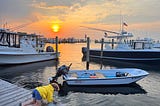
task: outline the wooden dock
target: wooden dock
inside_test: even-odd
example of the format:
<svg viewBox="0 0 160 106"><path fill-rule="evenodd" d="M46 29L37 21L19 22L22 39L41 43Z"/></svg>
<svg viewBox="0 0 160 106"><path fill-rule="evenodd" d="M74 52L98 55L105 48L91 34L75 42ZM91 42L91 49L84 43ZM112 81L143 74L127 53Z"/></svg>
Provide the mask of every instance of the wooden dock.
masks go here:
<svg viewBox="0 0 160 106"><path fill-rule="evenodd" d="M32 93L31 91L17 86L17 85L12 84L6 81L0 79L0 106L21 106L21 103L25 103L24 102L31 99L32 97L31 93Z"/></svg>

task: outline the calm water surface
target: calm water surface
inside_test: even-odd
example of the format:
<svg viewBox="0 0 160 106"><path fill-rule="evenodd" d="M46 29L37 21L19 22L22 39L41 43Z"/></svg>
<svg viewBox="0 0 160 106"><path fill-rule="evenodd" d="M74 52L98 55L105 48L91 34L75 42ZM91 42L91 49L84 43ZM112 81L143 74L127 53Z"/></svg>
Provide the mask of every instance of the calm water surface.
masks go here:
<svg viewBox="0 0 160 106"><path fill-rule="evenodd" d="M160 106L160 66L154 65L145 65L139 64L127 63L112 61L103 61L102 67L103 69L118 68L123 68L128 67L139 68L144 69L150 73L150 75L134 84L122 86L68 86L66 85L61 78L57 81L62 84L62 88L60 92L60 96L56 99L66 106ZM48 77L54 76L56 71L57 66L58 64L58 67L64 64L68 66L71 62L72 64L71 69L85 69L86 67L86 63L81 52L81 47L86 46L86 44L60 44L59 47L59 51L62 53L58 62L54 61L55 60L50 61L35 63L22 65L10 66L0 66L0 77L20 86L31 90L37 86L42 85L44 85L48 83ZM90 65L90 69L100 69L101 65L101 62L94 59L92 59ZM92 44L91 47L101 47L98 45Z"/></svg>

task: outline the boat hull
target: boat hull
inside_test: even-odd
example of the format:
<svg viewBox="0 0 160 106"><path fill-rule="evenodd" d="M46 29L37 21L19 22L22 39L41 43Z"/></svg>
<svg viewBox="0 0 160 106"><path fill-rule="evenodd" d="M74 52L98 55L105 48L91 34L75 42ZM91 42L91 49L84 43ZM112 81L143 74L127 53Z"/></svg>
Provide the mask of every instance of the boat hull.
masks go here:
<svg viewBox="0 0 160 106"><path fill-rule="evenodd" d="M136 82L141 79L145 77L147 75L143 75L143 76L130 77L118 78L110 78L106 79L108 78L102 79L78 79L68 80L64 78L66 81L68 85L119 85L130 84Z"/></svg>
<svg viewBox="0 0 160 106"><path fill-rule="evenodd" d="M143 62L141 63L150 62L157 62L159 61L160 63L160 51L156 51L152 50L154 51L149 50L151 51L135 50L105 50L104 49L103 54L102 58L104 59L117 60L127 61L134 62ZM90 57L93 58L101 58L101 50L91 49L90 52ZM83 55L85 56L86 54L83 50Z"/></svg>
<svg viewBox="0 0 160 106"><path fill-rule="evenodd" d="M57 53L51 53L47 52L49 53L45 52L47 53L43 52L45 53L41 52L43 53L28 54L0 54L0 65L5 65L20 64L31 63L36 62L50 60L57 59L56 54ZM58 56L59 58L59 53Z"/></svg>
<svg viewBox="0 0 160 106"><path fill-rule="evenodd" d="M68 73L68 74L63 75L64 80L66 81L68 85L117 85L130 84L136 82L145 77L149 74L149 73L144 70L133 68L124 68L120 69L116 69L102 70L73 70Z"/></svg>

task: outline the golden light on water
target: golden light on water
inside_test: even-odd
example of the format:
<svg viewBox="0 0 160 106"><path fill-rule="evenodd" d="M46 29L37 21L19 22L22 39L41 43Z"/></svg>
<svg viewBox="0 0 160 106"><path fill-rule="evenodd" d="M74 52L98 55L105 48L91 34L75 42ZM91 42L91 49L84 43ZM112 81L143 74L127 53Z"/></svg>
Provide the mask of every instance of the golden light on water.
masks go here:
<svg viewBox="0 0 160 106"><path fill-rule="evenodd" d="M53 24L52 27L53 32L59 32L60 26L57 24Z"/></svg>

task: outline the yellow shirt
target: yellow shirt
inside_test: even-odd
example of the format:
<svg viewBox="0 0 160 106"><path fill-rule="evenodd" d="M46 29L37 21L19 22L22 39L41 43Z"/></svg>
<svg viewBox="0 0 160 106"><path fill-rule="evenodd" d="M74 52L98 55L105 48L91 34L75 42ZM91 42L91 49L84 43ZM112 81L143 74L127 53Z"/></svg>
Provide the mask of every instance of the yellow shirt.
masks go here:
<svg viewBox="0 0 160 106"><path fill-rule="evenodd" d="M53 102L54 98L53 97L54 89L51 84L48 85L40 87L38 87L37 86L36 91L37 89L40 94L42 98L43 99L48 101L49 102Z"/></svg>

